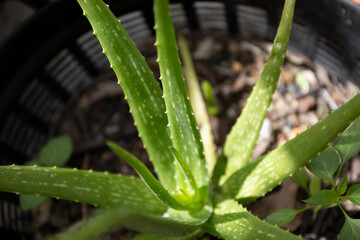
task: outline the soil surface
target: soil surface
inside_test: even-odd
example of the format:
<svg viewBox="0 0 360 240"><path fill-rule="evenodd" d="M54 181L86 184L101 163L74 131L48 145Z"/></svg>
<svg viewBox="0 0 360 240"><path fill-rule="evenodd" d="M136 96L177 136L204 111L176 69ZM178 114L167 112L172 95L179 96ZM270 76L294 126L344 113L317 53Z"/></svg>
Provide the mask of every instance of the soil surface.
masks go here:
<svg viewBox="0 0 360 240"><path fill-rule="evenodd" d="M114 140L144 161L148 167L152 168L139 138L121 89L116 83L116 78L111 70L83 88L74 96L58 119L54 122L51 132L51 137L65 133L70 135L74 144L74 155L66 166L97 171L106 171L128 175L137 175L127 164L112 153L105 145L105 140ZM289 50L285 62L270 110L263 126L253 158L255 158L283 144L317 122L357 93L358 88L349 82L342 84L335 78L328 75L325 69L304 56ZM220 35L209 32L205 34L195 33L187 37L192 50L199 81L207 80L213 85L220 114L211 117L212 128L219 153L227 135L236 119L240 114L252 89L262 69L272 45L266 42L255 42L234 38L230 39ZM94 211L94 207L83 204L51 199L33 211L36 238L58 231L82 219L86 219ZM318 212L317 218L313 221L313 212L307 211L297 216L286 228L309 239L336 239L344 221L342 213L336 207ZM289 180L288 179L271 193L248 206L252 213L262 218L279 208L302 208L306 206L301 200L308 198L305 191ZM342 177L347 171L350 185L360 182L360 159L359 155L345 165ZM153 46L154 39L149 39L141 49L157 79L159 75L156 60L156 50ZM134 232L119 228L101 239L129 239L134 236ZM358 207L348 203L344 207L352 217L359 218ZM323 188L330 186L323 181Z"/></svg>

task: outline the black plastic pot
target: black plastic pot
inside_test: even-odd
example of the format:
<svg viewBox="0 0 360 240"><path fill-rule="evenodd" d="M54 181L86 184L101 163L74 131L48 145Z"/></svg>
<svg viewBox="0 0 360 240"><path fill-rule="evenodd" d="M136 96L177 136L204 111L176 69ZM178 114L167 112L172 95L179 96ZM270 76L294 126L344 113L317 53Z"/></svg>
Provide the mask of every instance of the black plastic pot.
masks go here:
<svg viewBox="0 0 360 240"><path fill-rule="evenodd" d="M63 108L68 99L80 88L109 69L109 64L88 23L76 1L72 0L53 1L41 8L26 22L1 43L0 50L1 85L0 90L0 164L20 164L29 159L49 137L49 126ZM302 0L297 3L289 48L302 53L326 68L328 72L343 81L352 81L360 87L360 7L349 0ZM283 4L282 0L226 0L208 1L174 0L171 5L172 14L176 28L201 29L211 28L219 30L219 34L240 35L245 38L267 40L272 41L275 35ZM146 0L118 1L108 0L110 7L122 20L124 26L137 45L141 45L144 38L153 34L152 1ZM32 234L26 226L30 218L29 214L22 212L18 206L18 197L13 194L0 193L0 222L1 236L9 236L5 239L30 239Z"/></svg>

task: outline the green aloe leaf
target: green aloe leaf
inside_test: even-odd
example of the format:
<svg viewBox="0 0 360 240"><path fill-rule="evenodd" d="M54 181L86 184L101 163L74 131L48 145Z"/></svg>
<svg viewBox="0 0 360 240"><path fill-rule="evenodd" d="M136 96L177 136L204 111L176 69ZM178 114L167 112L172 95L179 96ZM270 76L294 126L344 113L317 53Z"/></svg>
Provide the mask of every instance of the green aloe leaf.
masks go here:
<svg viewBox="0 0 360 240"><path fill-rule="evenodd" d="M338 185L337 188L337 192L340 196L344 194L345 193L347 189L348 180L348 176L346 173L345 175L341 181Z"/></svg>
<svg viewBox="0 0 360 240"><path fill-rule="evenodd" d="M155 234L160 234L170 236L181 236L189 234L199 228L199 225L204 223L210 216L212 211L211 207L207 205L203 209L195 211L178 211L167 207L159 201L140 179L114 174L72 169L41 167L34 166L32 167L11 165L13 166L0 166L0 191L2 191L25 194L30 194L87 203L103 208L111 208L105 214L106 221L116 221L123 226L139 231Z"/></svg>
<svg viewBox="0 0 360 240"><path fill-rule="evenodd" d="M340 232L340 240L360 240L360 219L354 219L350 217L344 212L345 216L345 222Z"/></svg>
<svg viewBox="0 0 360 240"><path fill-rule="evenodd" d="M46 166L50 167L55 166L60 166L65 163L69 159L72 152L72 143L71 138L67 135L61 135L63 136L59 136L52 139L45 145L41 148L38 159L38 165L42 166Z"/></svg>
<svg viewBox="0 0 360 240"><path fill-rule="evenodd" d="M292 221L296 216L299 212L298 210L288 208L284 208L276 211L272 213L265 218L265 221L271 224L276 225L279 227L282 227L286 225Z"/></svg>
<svg viewBox="0 0 360 240"><path fill-rule="evenodd" d="M247 101L246 105L242 111L241 115L237 120L231 131L227 137L224 147L224 153L228 160L225 175L221 181L221 184L230 176L249 162L258 139L261 128L265 119L275 91L279 77L282 65L284 60L291 28L292 21L295 4L295 0L286 0L284 6L284 8L277 34L275 38L269 58L250 96Z"/></svg>
<svg viewBox="0 0 360 240"><path fill-rule="evenodd" d="M308 174L304 168L301 168L301 169L294 173L292 177L291 178L292 181L307 191L308 191L308 186L309 178Z"/></svg>
<svg viewBox="0 0 360 240"><path fill-rule="evenodd" d="M163 236L156 239L170 239L181 240L192 239L178 236L195 236L198 232L199 226L178 222L170 218L167 218L140 210L133 209L125 207L112 207L114 208L100 210L95 214L85 221L82 221L74 225L60 233L46 238L43 240L87 240L96 239L112 230L116 227L123 226L136 231L143 232L145 236L156 236L152 234L159 234Z"/></svg>
<svg viewBox="0 0 360 240"><path fill-rule="evenodd" d="M251 200L262 196L279 184L288 177L305 165L327 147L332 142L360 115L360 94L357 94L356 96L313 126L293 139L250 164L250 166L234 174L227 182L223 184L222 189L223 193L234 196L238 199Z"/></svg>
<svg viewBox="0 0 360 240"><path fill-rule="evenodd" d="M56 168L31 166L19 166L14 165L10 166L0 166L0 191L43 196L63 199L86 203L105 208L120 205L136 209L141 209L147 212L163 214L166 210L166 206L161 203L146 186L140 179L124 176L117 174L104 173L74 169Z"/></svg>
<svg viewBox="0 0 360 240"><path fill-rule="evenodd" d="M360 119L357 119L339 138L335 146L338 151L341 158L341 166L343 166L349 159L355 155L360 152Z"/></svg>
<svg viewBox="0 0 360 240"><path fill-rule="evenodd" d="M214 214L206 224L204 224L204 229L213 235L220 238L229 240L250 239L271 239L282 240L303 239L300 237L292 234L271 224L261 220L247 211L247 210L232 199L225 199L222 197L216 196Z"/></svg>
<svg viewBox="0 0 360 240"><path fill-rule="evenodd" d="M331 190L321 190L309 198L305 200L303 201L314 205L329 205L338 202L339 198L338 194L335 191Z"/></svg>
<svg viewBox="0 0 360 240"><path fill-rule="evenodd" d="M94 33L98 38L104 52L108 58L121 86L124 90L125 96L129 104L132 115L140 136L158 175L159 179L166 188L172 191L176 189L174 162L173 157L168 147L172 145L167 126L167 120L166 111L161 89L154 77L145 60L118 20L112 13L107 5L101 0L78 0L81 7L92 26Z"/></svg>
<svg viewBox="0 0 360 240"><path fill-rule="evenodd" d="M174 198L168 192L157 180L152 174L148 168L137 158L126 150L116 143L108 140L107 144L117 155L128 163L139 175L146 185L162 203L169 207L180 210L189 210L193 206L187 206L179 202Z"/></svg>
<svg viewBox="0 0 360 240"><path fill-rule="evenodd" d="M158 61L160 70L165 102L172 142L174 147L182 156L192 171L198 186L203 191L201 195L208 200L208 192L209 180L204 157L204 151L199 130L192 109L185 84L176 43L176 40L168 5L168 0L155 0L154 5L156 40L156 45L158 53ZM186 190L186 185L180 169L176 177L177 185Z"/></svg>
<svg viewBox="0 0 360 240"><path fill-rule="evenodd" d="M334 186L334 182L333 178L334 174L338 168L340 163L339 158L337 154L332 146L329 146L314 159L309 163L306 166L311 172L322 179L329 181Z"/></svg>
<svg viewBox="0 0 360 240"><path fill-rule="evenodd" d="M188 192L191 195L198 195L198 186L197 186L195 178L192 173L189 167L182 157L181 154L173 147L171 146L169 147L173 154L177 162L179 167L183 173L185 180L189 185L190 188Z"/></svg>
<svg viewBox="0 0 360 240"><path fill-rule="evenodd" d="M346 196L346 198L350 200L353 203L359 206L360 206L360 184L358 184L351 186L348 190Z"/></svg>
<svg viewBox="0 0 360 240"><path fill-rule="evenodd" d="M204 100L202 95L192 59L191 54L185 39L182 37L178 37L178 43L183 62L184 62L184 71L186 79L187 88L189 92L189 95L192 107L194 111L196 120L199 127L205 150L205 156L207 164L208 170L210 177L217 161L216 148L212 133L209 117Z"/></svg>

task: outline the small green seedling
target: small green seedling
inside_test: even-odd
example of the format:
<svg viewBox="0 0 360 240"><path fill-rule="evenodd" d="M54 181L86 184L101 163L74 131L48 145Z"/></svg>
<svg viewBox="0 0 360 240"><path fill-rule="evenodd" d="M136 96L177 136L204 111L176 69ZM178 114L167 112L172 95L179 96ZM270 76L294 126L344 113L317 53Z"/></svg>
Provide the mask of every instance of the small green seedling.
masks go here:
<svg viewBox="0 0 360 240"><path fill-rule="evenodd" d="M218 106L216 100L215 94L212 86L210 82L208 81L203 81L201 85L204 96L208 105L208 108L209 114L216 116L219 112Z"/></svg>
<svg viewBox="0 0 360 240"><path fill-rule="evenodd" d="M208 121L207 109L203 107L198 108L198 101L205 105L201 96L200 86L188 90L184 79L173 26L169 10L168 0L154 0L154 7L156 40L162 87L158 83L143 57L118 20L102 0L78 0L103 48L123 90L140 137L157 174L156 179L140 160L115 142L108 142L109 147L136 170L142 179L123 175L73 169L31 166L0 166L0 190L9 192L59 198L92 204L101 210L86 222L46 239L93 239L120 225L142 233L133 239L139 240L164 239L199 239L206 233L221 239L239 240L264 239L289 240L302 238L261 220L247 211L243 205L263 196L307 164L326 148L360 115L360 93L312 127L288 142L254 161L250 160L271 103L285 56L289 38L295 4L295 0L285 0L282 16L269 58L239 118L228 135L220 156L217 156L209 129L202 132ZM183 57L186 69L185 73L193 72L189 58ZM350 189L347 198L357 199L358 189ZM344 229L350 229L356 222L348 220ZM195 80L187 79L188 84L193 84Z"/></svg>
<svg viewBox="0 0 360 240"><path fill-rule="evenodd" d="M25 162L24 165L29 166L35 165L40 166L45 166L49 167L60 166L66 163L70 158L72 151L72 143L71 138L67 135L61 135L53 138L44 145L40 150L38 158ZM19 196L20 206L23 211L27 211L30 210L44 202L48 198L34 195L21 194Z"/></svg>
<svg viewBox="0 0 360 240"><path fill-rule="evenodd" d="M270 223L277 225L281 227L291 222L295 217L299 213L309 209L314 209L314 215L322 209L338 206L345 215L345 223L340 233L340 239L360 239L360 220L349 217L344 210L341 205L344 201L348 200L360 207L360 184L356 184L348 188L348 176L346 173L339 182L339 177L343 166L349 159L360 152L360 119L357 119L338 139L334 145L335 147L331 145L322 152L316 158L306 165L307 169L314 174L310 187L310 192L307 186L308 184L308 175L303 168L293 175L292 180L307 191L311 197L303 201L312 206L306 208L297 210L291 209L281 209L269 215L265 220ZM332 189L325 189L321 190L321 179L330 183Z"/></svg>

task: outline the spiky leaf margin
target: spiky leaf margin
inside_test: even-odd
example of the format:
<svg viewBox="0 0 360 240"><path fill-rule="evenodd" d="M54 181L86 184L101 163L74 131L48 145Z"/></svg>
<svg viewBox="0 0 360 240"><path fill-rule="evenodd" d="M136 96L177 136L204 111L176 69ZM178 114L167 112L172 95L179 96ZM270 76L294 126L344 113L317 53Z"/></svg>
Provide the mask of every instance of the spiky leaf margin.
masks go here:
<svg viewBox="0 0 360 240"><path fill-rule="evenodd" d="M175 183L174 179L175 173L173 156L167 147L172 145L167 126L167 117L165 114L165 105L162 96L162 91L143 57L133 42L125 31L120 22L113 14L105 3L101 0L78 0L80 5L93 28L94 32L103 48L103 51L109 60L114 71L123 89L133 117L140 136L152 162L160 180L165 187L170 190L175 190Z"/></svg>

